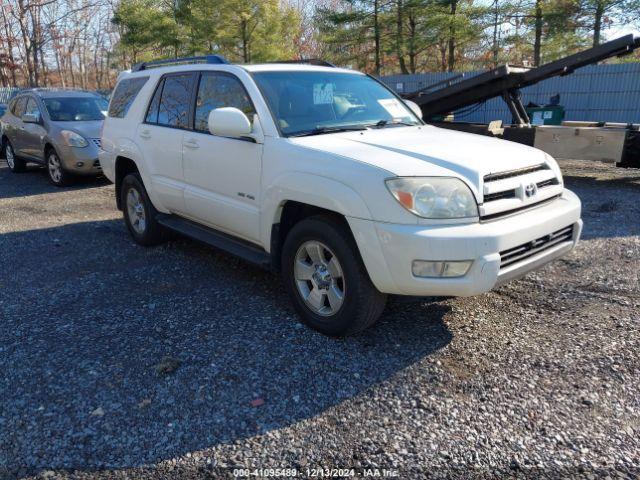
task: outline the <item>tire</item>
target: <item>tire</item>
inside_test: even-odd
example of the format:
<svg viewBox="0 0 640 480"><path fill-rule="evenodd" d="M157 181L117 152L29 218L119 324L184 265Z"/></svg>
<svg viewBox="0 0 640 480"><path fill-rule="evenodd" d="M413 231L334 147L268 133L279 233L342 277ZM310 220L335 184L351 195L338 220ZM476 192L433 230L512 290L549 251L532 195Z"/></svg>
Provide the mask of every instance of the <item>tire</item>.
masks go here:
<svg viewBox="0 0 640 480"><path fill-rule="evenodd" d="M136 173L129 174L124 178L119 192L122 206L125 223L133 239L139 244L145 246L152 246L157 245L165 241L166 237L166 233L164 227L157 222L157 212L149 198L145 189L140 175Z"/></svg>
<svg viewBox="0 0 640 480"><path fill-rule="evenodd" d="M351 233L340 221L327 216L315 216L304 220L295 225L286 237L282 252L282 271L285 286L303 323L324 334L331 336L343 336L362 331L374 324L382 314L386 301L386 295L378 291L372 283L369 277ZM343 299L340 303L340 292Z"/></svg>
<svg viewBox="0 0 640 480"><path fill-rule="evenodd" d="M45 154L46 171L50 182L57 187L63 187L69 185L73 179L73 175L66 171L63 166L60 158L55 150L49 149Z"/></svg>
<svg viewBox="0 0 640 480"><path fill-rule="evenodd" d="M17 157L9 140L6 140L3 147L3 153L10 170L15 173L19 173L26 170L26 163L24 160Z"/></svg>

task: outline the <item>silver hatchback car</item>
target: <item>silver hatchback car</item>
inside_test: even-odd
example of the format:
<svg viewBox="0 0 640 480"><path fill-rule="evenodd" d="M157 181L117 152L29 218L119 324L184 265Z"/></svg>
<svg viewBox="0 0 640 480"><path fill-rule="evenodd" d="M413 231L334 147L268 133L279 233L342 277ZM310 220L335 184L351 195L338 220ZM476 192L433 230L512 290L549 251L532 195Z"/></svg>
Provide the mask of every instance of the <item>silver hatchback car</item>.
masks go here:
<svg viewBox="0 0 640 480"><path fill-rule="evenodd" d="M101 173L98 157L101 130L107 107L107 101L96 94L79 91L51 90L34 90L25 91L12 99L6 112L0 120L0 130L2 134L2 151L9 167L14 173L24 170L27 162L34 162L45 166L52 183L58 186L67 185L75 175L96 175Z"/></svg>

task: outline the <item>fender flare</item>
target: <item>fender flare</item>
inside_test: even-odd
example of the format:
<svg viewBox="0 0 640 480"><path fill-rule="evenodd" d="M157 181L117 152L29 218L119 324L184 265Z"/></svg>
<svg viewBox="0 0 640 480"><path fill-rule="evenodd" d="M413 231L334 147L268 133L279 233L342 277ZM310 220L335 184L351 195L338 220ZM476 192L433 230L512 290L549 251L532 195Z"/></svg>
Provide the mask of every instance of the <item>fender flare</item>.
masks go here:
<svg viewBox="0 0 640 480"><path fill-rule="evenodd" d="M263 197L263 209L261 217L260 237L262 245L270 250L271 232L274 224L278 224L284 204L288 201L294 201L332 211L345 216L371 220L371 214L366 204L360 195L350 187L340 181L330 178L302 172L290 172L277 177L271 185L264 190Z"/></svg>
<svg viewBox="0 0 640 480"><path fill-rule="evenodd" d="M135 142L128 138L120 138L118 141L118 147L113 153L114 163L113 167L115 176L118 158L123 157L129 159L135 164L139 172L148 195L152 203L157 210L166 213L167 211L162 204L162 203L155 193L153 188L149 188L151 185L151 179L144 156Z"/></svg>

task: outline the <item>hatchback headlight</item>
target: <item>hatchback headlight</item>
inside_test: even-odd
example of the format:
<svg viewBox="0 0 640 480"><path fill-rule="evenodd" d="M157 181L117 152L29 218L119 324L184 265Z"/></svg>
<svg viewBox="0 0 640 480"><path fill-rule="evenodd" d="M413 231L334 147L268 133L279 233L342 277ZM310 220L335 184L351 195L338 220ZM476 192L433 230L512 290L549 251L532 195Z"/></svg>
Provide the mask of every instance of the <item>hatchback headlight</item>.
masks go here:
<svg viewBox="0 0 640 480"><path fill-rule="evenodd" d="M401 205L414 214L424 218L437 219L448 219L478 217L478 208L474 197L468 186L461 179L445 177L403 177L386 180L386 185L391 193Z"/></svg>
<svg viewBox="0 0 640 480"><path fill-rule="evenodd" d="M67 146L76 147L82 148L87 146L88 144L87 140L77 133L72 131L64 130L60 132Z"/></svg>

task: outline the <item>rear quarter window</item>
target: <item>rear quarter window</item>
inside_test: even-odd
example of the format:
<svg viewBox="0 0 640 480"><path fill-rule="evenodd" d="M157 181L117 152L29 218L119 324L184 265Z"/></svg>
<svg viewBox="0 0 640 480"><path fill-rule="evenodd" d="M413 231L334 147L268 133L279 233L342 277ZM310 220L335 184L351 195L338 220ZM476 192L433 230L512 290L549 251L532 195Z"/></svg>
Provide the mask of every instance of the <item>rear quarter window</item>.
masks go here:
<svg viewBox="0 0 640 480"><path fill-rule="evenodd" d="M138 94L150 77L137 77L135 78L123 79L118 84L113 94L109 105L108 116L115 118L124 118L135 100Z"/></svg>

